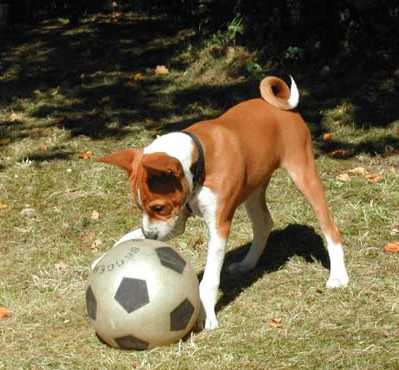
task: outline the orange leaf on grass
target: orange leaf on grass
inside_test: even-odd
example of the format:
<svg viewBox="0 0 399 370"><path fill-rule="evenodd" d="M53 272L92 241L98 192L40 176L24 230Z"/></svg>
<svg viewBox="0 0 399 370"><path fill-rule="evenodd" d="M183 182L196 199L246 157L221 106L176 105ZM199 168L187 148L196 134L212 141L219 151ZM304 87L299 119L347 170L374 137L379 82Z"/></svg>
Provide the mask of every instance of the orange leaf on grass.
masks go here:
<svg viewBox="0 0 399 370"><path fill-rule="evenodd" d="M381 180L381 176L377 174L373 173L372 173L365 175L365 178L369 181L375 183L380 181Z"/></svg>
<svg viewBox="0 0 399 370"><path fill-rule="evenodd" d="M333 136L332 133L328 132L326 133L324 133L322 137L323 141L331 141Z"/></svg>
<svg viewBox="0 0 399 370"><path fill-rule="evenodd" d="M0 203L0 210L3 209L7 208L8 207L7 204L5 204L1 202Z"/></svg>
<svg viewBox="0 0 399 370"><path fill-rule="evenodd" d="M0 320L3 320L9 318L11 315L12 314L10 310L4 307L0 307Z"/></svg>
<svg viewBox="0 0 399 370"><path fill-rule="evenodd" d="M86 160L88 160L92 158L94 154L92 151L84 151L86 152L82 152L79 154L79 158Z"/></svg>
<svg viewBox="0 0 399 370"><path fill-rule="evenodd" d="M388 242L384 247L384 252L390 254L392 254L399 253L399 241L395 241L391 242Z"/></svg>
<svg viewBox="0 0 399 370"><path fill-rule="evenodd" d="M269 321L269 326L272 328L278 328L282 326L282 319L280 318L274 318Z"/></svg>

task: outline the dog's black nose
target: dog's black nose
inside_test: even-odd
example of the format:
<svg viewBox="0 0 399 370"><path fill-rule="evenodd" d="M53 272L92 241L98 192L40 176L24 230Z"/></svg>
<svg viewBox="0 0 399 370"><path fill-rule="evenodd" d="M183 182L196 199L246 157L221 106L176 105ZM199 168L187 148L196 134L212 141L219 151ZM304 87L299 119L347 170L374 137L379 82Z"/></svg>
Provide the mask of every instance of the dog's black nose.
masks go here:
<svg viewBox="0 0 399 370"><path fill-rule="evenodd" d="M158 233L155 231L144 231L143 229L143 233L145 237L145 238L155 240L157 240L158 237Z"/></svg>

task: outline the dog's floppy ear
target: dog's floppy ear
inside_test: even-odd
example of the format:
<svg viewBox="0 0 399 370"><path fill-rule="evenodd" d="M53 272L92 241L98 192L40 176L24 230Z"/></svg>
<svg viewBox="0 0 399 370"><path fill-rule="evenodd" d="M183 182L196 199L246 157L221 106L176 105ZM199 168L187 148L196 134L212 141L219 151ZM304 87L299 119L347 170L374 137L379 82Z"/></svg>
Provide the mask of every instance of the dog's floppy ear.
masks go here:
<svg viewBox="0 0 399 370"><path fill-rule="evenodd" d="M139 150L135 149L125 149L127 150L122 150L114 153L110 155L101 157L96 159L98 162L102 162L112 164L117 166L125 170L130 174L133 169L133 163L135 159L139 154Z"/></svg>
<svg viewBox="0 0 399 370"><path fill-rule="evenodd" d="M153 153L145 155L143 157L142 163L144 168L149 174L160 175L165 174L174 176L179 179L183 177L184 175L183 169L179 161L175 158L168 155L164 153L160 153L156 152L157 153Z"/></svg>

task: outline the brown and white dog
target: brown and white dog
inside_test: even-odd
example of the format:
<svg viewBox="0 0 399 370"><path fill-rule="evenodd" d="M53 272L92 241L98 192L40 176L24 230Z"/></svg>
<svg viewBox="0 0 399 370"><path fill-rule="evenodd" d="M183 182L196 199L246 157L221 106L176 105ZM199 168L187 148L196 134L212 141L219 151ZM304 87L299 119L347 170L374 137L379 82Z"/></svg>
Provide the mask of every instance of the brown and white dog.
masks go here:
<svg viewBox="0 0 399 370"><path fill-rule="evenodd" d="M164 240L175 236L184 231L186 219L191 214L202 216L207 225L209 238L207 262L200 286L200 295L206 316L205 329L211 329L219 327L215 312L215 306L226 245L235 211L243 202L253 226L253 241L248 253L242 261L229 267L231 272L244 273L254 268L266 245L273 223L265 201L265 192L273 172L280 167L286 169L296 185L312 206L325 236L330 260L330 274L326 287L331 288L345 286L348 282L341 237L327 206L323 188L315 167L310 133L299 113L292 111L299 103L299 93L295 83L291 77L291 89L278 77L266 77L260 84L261 98L247 100L233 107L218 118L197 123L183 131L170 133L159 137L144 148L123 150L97 160L114 164L126 170L129 176L132 194L138 206L143 211L142 226L124 236L119 242L129 239L146 238Z"/></svg>

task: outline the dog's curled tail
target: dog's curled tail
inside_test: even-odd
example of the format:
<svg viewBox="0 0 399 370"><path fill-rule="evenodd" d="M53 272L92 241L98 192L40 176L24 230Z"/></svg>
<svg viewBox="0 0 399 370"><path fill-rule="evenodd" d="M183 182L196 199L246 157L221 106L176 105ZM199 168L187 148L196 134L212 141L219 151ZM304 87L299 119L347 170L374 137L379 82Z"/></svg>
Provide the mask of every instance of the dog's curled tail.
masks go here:
<svg viewBox="0 0 399 370"><path fill-rule="evenodd" d="M285 82L281 79L273 76L268 76L261 81L260 86L260 91L262 98L270 104L280 109L285 110L292 110L298 105L299 101L299 92L296 84L292 76L290 76L291 82L291 88L289 88Z"/></svg>

